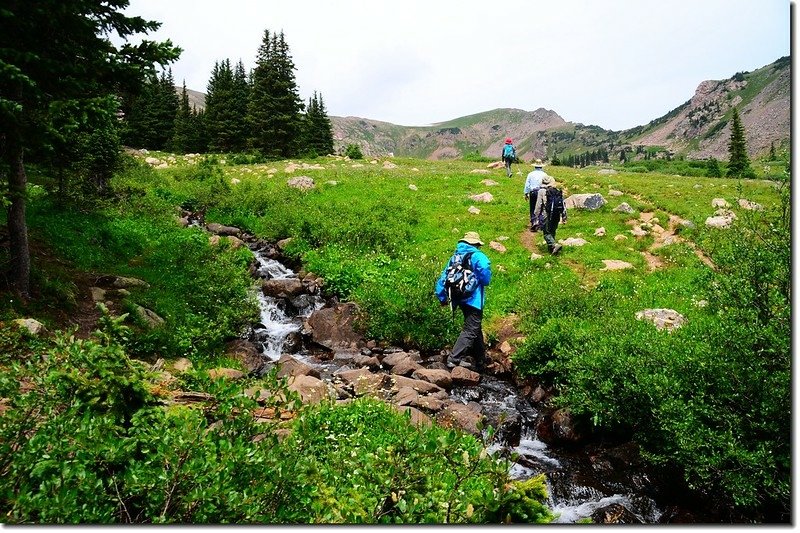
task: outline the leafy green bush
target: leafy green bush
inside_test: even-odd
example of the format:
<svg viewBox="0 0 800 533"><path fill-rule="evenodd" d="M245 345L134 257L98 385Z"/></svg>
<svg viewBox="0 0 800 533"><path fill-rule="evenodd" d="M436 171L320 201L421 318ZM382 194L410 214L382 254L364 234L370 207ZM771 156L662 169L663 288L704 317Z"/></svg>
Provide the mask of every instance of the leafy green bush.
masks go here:
<svg viewBox="0 0 800 533"><path fill-rule="evenodd" d="M407 416L374 399L363 398L343 406L325 404L304 414L295 422L292 433L283 444L288 453L287 464L300 464L297 481L286 488L285 504L278 511L279 523L406 523L479 523L521 520L528 522L547 522L552 518L544 503L546 496L542 477L522 484L509 484L507 463L487 456L484 446L475 438L435 426L422 430L415 429Z"/></svg>
<svg viewBox="0 0 800 533"><path fill-rule="evenodd" d="M484 156L476 150L464 153L462 157L463 160L472 162L481 163L487 163L496 161L496 159Z"/></svg>
<svg viewBox="0 0 800 533"><path fill-rule="evenodd" d="M348 144L343 154L351 159L363 159L363 154L360 148L357 144Z"/></svg>
<svg viewBox="0 0 800 533"><path fill-rule="evenodd" d="M256 423L250 412L256 404L240 393L242 389L218 380L212 389L214 401L201 410L182 407L165 408L150 391L145 367L130 360L108 332L95 341L83 341L61 335L43 357L34 358L26 365L15 365L13 372L0 379L0 395L9 399L9 409L0 416L0 510L7 521L14 523L256 523L271 520L272 476L280 470L273 452L278 442L271 427Z"/></svg>

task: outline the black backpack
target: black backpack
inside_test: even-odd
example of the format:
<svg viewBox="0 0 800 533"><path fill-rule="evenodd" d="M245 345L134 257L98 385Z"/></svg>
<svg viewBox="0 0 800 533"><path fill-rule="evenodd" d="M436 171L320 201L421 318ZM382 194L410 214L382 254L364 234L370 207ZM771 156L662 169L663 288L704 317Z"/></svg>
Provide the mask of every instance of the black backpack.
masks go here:
<svg viewBox="0 0 800 533"><path fill-rule="evenodd" d="M448 298L451 304L460 302L468 298L478 288L478 281L473 269L471 258L474 252L469 252L463 255L463 256L457 252L452 255L446 270L444 286L447 290Z"/></svg>
<svg viewBox="0 0 800 533"><path fill-rule="evenodd" d="M549 218L556 218L561 216L565 212L565 208L562 190L554 187L547 187L545 190L546 194L545 203L545 210Z"/></svg>

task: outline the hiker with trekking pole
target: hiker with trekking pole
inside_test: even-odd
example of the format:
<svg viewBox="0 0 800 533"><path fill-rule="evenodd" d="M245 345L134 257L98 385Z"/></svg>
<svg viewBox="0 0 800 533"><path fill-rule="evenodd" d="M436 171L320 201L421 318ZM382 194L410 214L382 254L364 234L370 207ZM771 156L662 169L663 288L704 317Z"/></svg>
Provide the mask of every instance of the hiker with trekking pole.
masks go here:
<svg viewBox="0 0 800 533"><path fill-rule="evenodd" d="M442 305L449 303L454 316L456 307L460 308L464 317L464 325L447 361L448 368L460 366L482 372L486 366L486 351L483 338L482 325L483 310L485 302L485 287L489 285L492 276L490 259L479 249L483 244L477 232L469 231L457 242L456 249L438 279L436 285L436 295Z"/></svg>

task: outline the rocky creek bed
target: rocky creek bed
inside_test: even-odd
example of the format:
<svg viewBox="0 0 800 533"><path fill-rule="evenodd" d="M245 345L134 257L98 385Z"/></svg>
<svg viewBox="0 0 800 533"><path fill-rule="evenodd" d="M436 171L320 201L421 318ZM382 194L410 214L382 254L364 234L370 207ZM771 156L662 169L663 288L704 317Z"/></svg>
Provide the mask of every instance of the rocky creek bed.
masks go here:
<svg viewBox="0 0 800 533"><path fill-rule="evenodd" d="M209 372L235 380L248 374L259 376L275 368L305 403L348 400L365 394L379 398L402 411L408 411L412 422L419 425L438 424L469 432L484 440L490 453L511 459L510 475L521 480L545 473L551 508L558 516L557 523L573 523L584 520L606 524L711 523L720 521L705 510L713 507L687 492L677 472L655 472L641 459L637 445L617 436L597 435L573 418L568 411L551 407L552 390L532 379L523 380L514 374L507 347L490 346L488 352L491 362L483 375L461 367L448 369L445 363L447 352L425 353L364 338L353 328L358 306L324 296L324 281L287 260L280 251L283 243L270 243L245 234L236 228L212 224L204 225L214 239L230 239L235 246L247 246L255 255L250 273L259 281L260 318L245 337L230 343L227 353L242 362L247 372L221 368ZM176 394L172 402L204 401L188 392ZM201 221L187 217L187 224L203 225ZM495 428L489 439L487 427Z"/></svg>

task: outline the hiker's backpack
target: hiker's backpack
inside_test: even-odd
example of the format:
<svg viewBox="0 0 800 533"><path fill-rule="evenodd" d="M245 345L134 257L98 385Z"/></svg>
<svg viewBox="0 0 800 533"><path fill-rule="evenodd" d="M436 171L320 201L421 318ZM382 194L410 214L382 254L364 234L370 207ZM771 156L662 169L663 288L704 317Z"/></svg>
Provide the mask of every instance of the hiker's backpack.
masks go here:
<svg viewBox="0 0 800 533"><path fill-rule="evenodd" d="M553 187L547 187L545 190L546 194L545 203L545 210L548 216L552 219L562 216L565 211L563 196L561 189Z"/></svg>
<svg viewBox="0 0 800 533"><path fill-rule="evenodd" d="M504 147L503 153L503 157L509 159L515 159L515 150L513 145L511 144L506 144Z"/></svg>
<svg viewBox="0 0 800 533"><path fill-rule="evenodd" d="M463 255L457 252L451 257L446 270L444 285L448 295L448 299L451 303L464 301L478 288L478 280L473 268L471 259L473 252L469 252Z"/></svg>

